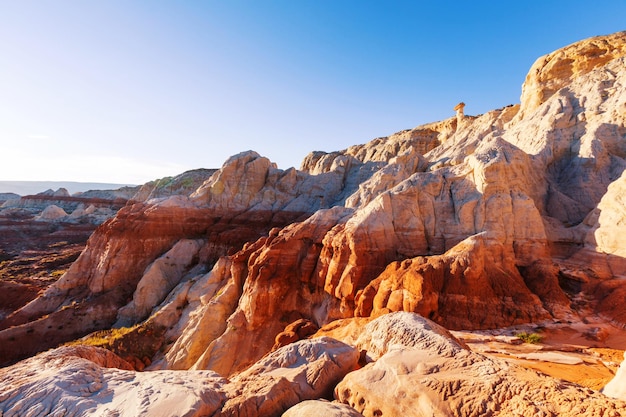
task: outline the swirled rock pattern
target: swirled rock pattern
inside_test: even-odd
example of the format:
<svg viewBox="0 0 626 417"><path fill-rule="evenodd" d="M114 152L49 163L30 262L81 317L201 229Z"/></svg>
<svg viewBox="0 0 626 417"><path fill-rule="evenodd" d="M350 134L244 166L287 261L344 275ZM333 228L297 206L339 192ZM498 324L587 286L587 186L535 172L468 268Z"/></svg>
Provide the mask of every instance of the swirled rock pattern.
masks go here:
<svg viewBox="0 0 626 417"><path fill-rule="evenodd" d="M429 342L422 346L381 336L382 347L367 337L379 330L366 326L347 351L349 360L366 366L344 378L335 390L337 398L364 415L409 415L416 410L443 415L621 415L624 405L583 388L549 379L531 371L473 353L436 325L451 329L488 329L550 320L585 323L595 319L625 327L626 269L624 191L626 163L626 32L581 41L539 59L530 71L522 90L521 103L474 116L463 114L334 152L312 152L298 169L281 170L268 159L250 150L229 158L220 169L172 180L171 186L184 194L169 197L164 187L152 196L148 186L139 203L127 205L95 231L81 255L59 280L38 297L0 321L0 359L8 364L47 348L111 326L135 326L126 334L148 334L151 358L139 358L153 372L190 371L207 373L207 380L226 385L206 396L207 415L278 415L304 398L319 398L329 385L328 369L339 369L337 375L347 372L349 365L313 365L324 353L285 331L291 323L305 322L320 327L339 319L361 318L385 324L385 316L402 317L406 333ZM285 366L260 377L277 352L291 352ZM434 322L408 319L418 313ZM384 401L394 391L402 400ZM288 390L299 386L301 395ZM332 340L319 343L336 347Z"/></svg>

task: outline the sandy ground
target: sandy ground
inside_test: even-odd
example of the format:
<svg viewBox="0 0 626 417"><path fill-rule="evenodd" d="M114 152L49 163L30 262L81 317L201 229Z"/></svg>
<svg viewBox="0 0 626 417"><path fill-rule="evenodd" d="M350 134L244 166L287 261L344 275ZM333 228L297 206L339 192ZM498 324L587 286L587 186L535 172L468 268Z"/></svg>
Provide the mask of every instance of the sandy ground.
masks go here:
<svg viewBox="0 0 626 417"><path fill-rule="evenodd" d="M453 331L454 335L469 345L474 351L500 358L554 377L579 384L592 389L599 390L611 380L623 359L626 348L626 330L614 326L598 317L591 316L583 320L553 321L488 331ZM541 342L534 344L522 342L516 335L523 332L541 335Z"/></svg>

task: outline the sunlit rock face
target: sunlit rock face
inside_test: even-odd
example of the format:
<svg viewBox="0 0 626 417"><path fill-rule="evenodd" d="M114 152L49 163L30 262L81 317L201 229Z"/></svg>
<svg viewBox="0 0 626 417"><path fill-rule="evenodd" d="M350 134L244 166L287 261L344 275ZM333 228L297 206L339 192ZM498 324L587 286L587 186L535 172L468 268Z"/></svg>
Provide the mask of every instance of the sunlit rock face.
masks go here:
<svg viewBox="0 0 626 417"><path fill-rule="evenodd" d="M89 346L62 347L41 354L0 370L3 389L0 395L0 411L5 415L117 415L122 417L142 415L172 415L225 417L230 416L264 417L269 416L399 416L443 415L447 416L510 415L617 416L626 411L626 403L588 389L473 352L444 328L414 313L399 312L382 316L366 324L356 324L357 338L344 342L328 337L318 337L279 348L237 375L227 378L211 370L133 372L129 364L108 350Z"/></svg>
<svg viewBox="0 0 626 417"><path fill-rule="evenodd" d="M351 406L365 416L421 416L425 415L460 416L490 415L494 416L531 415L557 415L561 416L594 415L619 415L626 405L622 402L613 402L602 394L542 375L535 372L475 353L465 348L435 324L418 316L406 313L394 313L382 317L368 324L357 342L358 346L372 353L375 360L361 369L347 375L335 388L335 399Z"/></svg>
<svg viewBox="0 0 626 417"><path fill-rule="evenodd" d="M615 376L602 390L604 394L610 397L617 398L626 401L626 351L625 353L624 360L621 364Z"/></svg>
<svg viewBox="0 0 626 417"><path fill-rule="evenodd" d="M301 401L329 395L336 383L357 366L358 352L350 346L329 337L299 342L279 349L246 371L229 380L211 371L174 371L132 372L129 364L108 350L88 346L66 347L53 350L0 370L3 388L0 398L0 412L4 415L101 415L136 416L140 415L231 416L278 416Z"/></svg>
<svg viewBox="0 0 626 417"><path fill-rule="evenodd" d="M604 66L615 59L626 56L626 32L619 32L612 35L590 38L565 47L537 59L528 73L522 89L522 111L524 115L534 111L560 90L566 87L578 78Z"/></svg>
<svg viewBox="0 0 626 417"><path fill-rule="evenodd" d="M578 42L536 61L523 87L522 102L473 117L460 112L453 117L332 153L312 152L299 169L282 170L256 152L246 151L230 158L191 193L130 204L96 230L82 254L62 278L40 296L0 322L0 358L9 363L96 330L129 325L151 349L149 354L125 351L127 363L154 372L189 371L205 373L210 383L206 415L257 415L278 415L305 398L288 391L293 384L305 389L308 399L331 398L328 388L336 385L335 400L363 415L410 415L409 409L437 415L586 415L623 411L624 404L472 352L444 329L489 329L548 320L583 320L570 303L584 299L587 310L610 322L626 325L625 291L624 212L626 153L626 38L625 33ZM317 328L339 319L378 323L357 329L364 334L341 346L328 339L312 345L294 330L297 322ZM390 337L394 326L418 338L414 341ZM323 349L338 349L348 359L337 360ZM406 393L400 401L388 402L389 392ZM334 404L307 404L334 413Z"/></svg>
<svg viewBox="0 0 626 417"><path fill-rule="evenodd" d="M616 251L621 246L602 235L604 229L612 237L611 225L621 225L621 214L616 198L624 163L624 111L603 110L624 106L623 88L611 88L607 94L606 76L618 87L625 77L623 57L619 56L559 82L567 85L543 100L533 112L520 117L520 106L510 106L478 116L464 116L424 126L334 153L314 152L306 158L300 171L280 171L255 153L245 153L234 157L192 197L197 203L275 209L304 204L317 210L316 214L256 241L229 258L234 265L222 280L238 290L222 334L206 341L207 349L185 365L218 370L226 374L243 369L272 347L276 335L297 318L307 318L320 325L341 317L379 315L394 311L415 311L451 328L491 328L545 319L568 311L572 281L583 275L581 286L601 299L619 296L620 256ZM606 267L590 275L587 262L590 258ZM577 47L569 47L569 54L584 53L587 40ZM228 346L239 346L237 359L228 358ZM599 232L598 213L609 218ZM603 247L590 240L591 234L601 236ZM197 324L180 333L184 339L187 331L197 335ZM175 343L175 356L184 356L184 348ZM617 318L621 307L614 307L610 317ZM607 304L598 303L597 310L603 312ZM325 187L307 187L317 181ZM208 302L202 314L211 314ZM243 182L236 180L247 175L253 177ZM183 317L196 315L190 309Z"/></svg>
<svg viewBox="0 0 626 417"><path fill-rule="evenodd" d="M183 251L170 261L164 259L161 264L178 263L168 280L174 285L188 274L198 273L234 248L240 248L247 241L256 239L273 228L302 214L282 214L281 220L259 220L252 215L250 219L238 212L223 212L194 206L187 198L179 196L146 204L140 203L123 208L116 217L104 223L90 238L84 251L67 272L41 296L7 317L0 323L5 330L0 333L11 342L0 346L3 361L9 361L84 335L92 331L111 327L118 319L118 310L132 301L135 307L124 310L130 313L130 318L122 320L119 324L130 324L139 318L143 319L166 296L148 297L151 302L146 303L145 291L137 284L149 282L148 278L142 280L145 274L155 274L149 267L155 260L174 248L181 239L191 239L201 246L192 257ZM130 312L141 303L141 314ZM120 317L129 316L123 311ZM36 339L33 335L43 336ZM135 293L138 298L133 301Z"/></svg>

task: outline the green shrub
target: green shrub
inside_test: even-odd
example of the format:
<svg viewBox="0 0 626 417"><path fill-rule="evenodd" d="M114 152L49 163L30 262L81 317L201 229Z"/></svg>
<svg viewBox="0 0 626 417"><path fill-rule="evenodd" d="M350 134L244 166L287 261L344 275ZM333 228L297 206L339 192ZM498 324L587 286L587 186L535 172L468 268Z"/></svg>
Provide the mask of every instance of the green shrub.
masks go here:
<svg viewBox="0 0 626 417"><path fill-rule="evenodd" d="M61 270L56 270L51 272L50 275L53 278L57 279L61 277L67 270L65 269Z"/></svg>
<svg viewBox="0 0 626 417"><path fill-rule="evenodd" d="M542 336L536 333L530 333L522 332L518 334L517 333L516 337L526 343L535 344L540 343L542 339Z"/></svg>

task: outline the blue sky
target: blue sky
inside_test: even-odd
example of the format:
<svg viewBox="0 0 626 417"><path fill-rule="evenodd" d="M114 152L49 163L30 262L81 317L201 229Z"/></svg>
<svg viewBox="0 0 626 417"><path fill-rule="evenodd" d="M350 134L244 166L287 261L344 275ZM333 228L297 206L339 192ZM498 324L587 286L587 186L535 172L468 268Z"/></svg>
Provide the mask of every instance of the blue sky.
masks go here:
<svg viewBox="0 0 626 417"><path fill-rule="evenodd" d="M518 102L524 77L535 59L560 47L591 36L626 30L626 1L427 2L411 1L298 0L158 1L0 0L0 180L53 180L140 183L192 169L219 167L231 155L251 148L277 163L280 168L296 167L311 150L333 151L419 125L453 116L453 105L464 100L467 114L476 114Z"/></svg>

